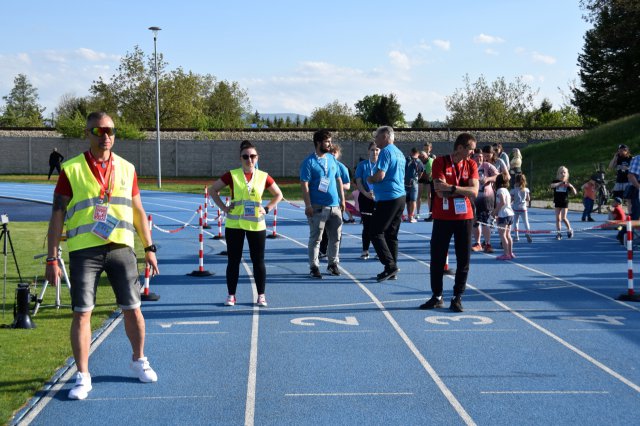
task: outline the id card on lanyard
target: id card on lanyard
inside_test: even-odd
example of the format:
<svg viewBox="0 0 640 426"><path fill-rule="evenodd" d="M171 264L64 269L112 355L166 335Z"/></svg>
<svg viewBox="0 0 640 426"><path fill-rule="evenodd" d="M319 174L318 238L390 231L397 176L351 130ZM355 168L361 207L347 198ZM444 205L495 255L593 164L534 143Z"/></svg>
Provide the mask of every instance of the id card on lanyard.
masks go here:
<svg viewBox="0 0 640 426"><path fill-rule="evenodd" d="M106 178L98 170L98 179L100 186L100 199L94 208L93 218L94 222L107 223L110 199L113 188L114 176L114 169L112 157L110 157L106 166L102 162L102 168L106 168L105 172ZM99 170L98 162L93 159L94 166ZM105 201L105 195L106 197L106 204Z"/></svg>
<svg viewBox="0 0 640 426"><path fill-rule="evenodd" d="M256 202L253 201L243 200L243 212L244 210L243 216L248 217L256 217ZM250 198L253 188L253 184L255 179L256 172L255 174L255 170L252 174L251 180L247 180L247 176L243 173L247 190L247 194Z"/></svg>
<svg viewBox="0 0 640 426"><path fill-rule="evenodd" d="M329 176L328 178L329 171L328 158L324 156L324 163L320 161L320 156L319 158L316 152L315 156L318 162L322 168L324 172L324 176L321 177L318 188L319 191L325 193L328 191L330 183Z"/></svg>

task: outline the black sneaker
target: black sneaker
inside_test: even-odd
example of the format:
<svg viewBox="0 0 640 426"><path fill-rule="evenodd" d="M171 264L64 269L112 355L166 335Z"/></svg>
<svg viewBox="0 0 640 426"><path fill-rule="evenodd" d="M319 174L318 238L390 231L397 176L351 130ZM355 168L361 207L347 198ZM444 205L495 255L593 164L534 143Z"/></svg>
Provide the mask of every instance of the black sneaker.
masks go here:
<svg viewBox="0 0 640 426"><path fill-rule="evenodd" d="M328 264L327 270L330 274L336 276L340 276L341 274L337 264L330 264L329 266Z"/></svg>
<svg viewBox="0 0 640 426"><path fill-rule="evenodd" d="M423 304L419 306L419 309L423 310L427 310L436 308L440 308L444 307L444 303L441 296L440 298L433 296Z"/></svg>
<svg viewBox="0 0 640 426"><path fill-rule="evenodd" d="M399 270L396 266L395 268L391 268L389 269L385 268L385 270L381 273L377 275L377 282L381 282L387 280L393 276L398 275L396 274L400 271Z"/></svg>
<svg viewBox="0 0 640 426"><path fill-rule="evenodd" d="M428 217L423 220L426 222L431 222L433 220L432 215L429 215Z"/></svg>
<svg viewBox="0 0 640 426"><path fill-rule="evenodd" d="M397 280L398 278L397 274L392 276L387 280Z"/></svg>
<svg viewBox="0 0 640 426"><path fill-rule="evenodd" d="M587 220L588 222L592 222L596 221L591 217L588 217Z"/></svg>
<svg viewBox="0 0 640 426"><path fill-rule="evenodd" d="M319 259L326 258L327 256L327 254L322 252L319 252Z"/></svg>
<svg viewBox="0 0 640 426"><path fill-rule="evenodd" d="M560 232L557 232L556 235L556 240L562 240L562 236Z"/></svg>
<svg viewBox="0 0 640 426"><path fill-rule="evenodd" d="M315 267L311 267L310 272L310 277L312 278L321 279L323 278L319 268L314 266Z"/></svg>
<svg viewBox="0 0 640 426"><path fill-rule="evenodd" d="M454 312L463 312L463 307L461 301L461 296L457 296L451 299L451 303L449 309Z"/></svg>
<svg viewBox="0 0 640 426"><path fill-rule="evenodd" d="M567 238L569 238L569 239L573 237L573 229L572 231L571 229L567 231Z"/></svg>

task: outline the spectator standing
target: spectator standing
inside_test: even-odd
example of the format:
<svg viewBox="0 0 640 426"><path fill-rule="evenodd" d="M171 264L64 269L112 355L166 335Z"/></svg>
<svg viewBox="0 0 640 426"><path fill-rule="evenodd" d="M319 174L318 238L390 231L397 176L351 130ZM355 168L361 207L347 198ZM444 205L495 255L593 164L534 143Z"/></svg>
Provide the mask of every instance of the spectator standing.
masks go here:
<svg viewBox="0 0 640 426"><path fill-rule="evenodd" d="M429 211L429 215L424 220L428 222L433 220L431 212L433 192L432 177L432 166L435 156L432 152L432 142L424 142L423 149L420 154L420 159L423 163L424 167L424 172L420 180L419 192L417 202L417 215L420 215L422 194L424 194Z"/></svg>
<svg viewBox="0 0 640 426"><path fill-rule="evenodd" d="M630 185L628 175L631 162L633 157L629 150L628 146L624 144L620 144L617 150L609 164L608 168L616 171L616 181L612 193L613 197L620 197L621 199L625 199L625 192Z"/></svg>
<svg viewBox="0 0 640 426"><path fill-rule="evenodd" d="M371 241L371 226L375 205L375 196L373 191L372 184L367 183L367 178L373 175L373 171L374 167L377 162L380 150L374 142L370 142L368 149L368 159L362 160L358 165L356 171L356 183L359 190L358 203L363 226L362 233L362 250L361 259L366 260L369 258L369 248Z"/></svg>
<svg viewBox="0 0 640 426"><path fill-rule="evenodd" d="M328 130L319 130L313 134L314 150L302 163L300 167L300 177L302 194L305 205L305 214L308 219L310 230L308 249L310 272L312 278L322 279L322 275L319 269L319 250L322 232L326 229L328 237L328 245L327 252L329 264L327 270L332 275L339 276L340 272L338 267L339 261L339 250L342 221L342 213L345 208L344 192L340 175L338 163L330 152L332 136Z"/></svg>
<svg viewBox="0 0 640 426"><path fill-rule="evenodd" d="M583 199L583 207L584 207L581 219L582 222L586 221L593 222L594 220L591 216L596 197L597 183L591 178L586 182L582 185Z"/></svg>
<svg viewBox="0 0 640 426"><path fill-rule="evenodd" d="M503 250L503 255L498 256L496 260L511 260L516 257L513 251L513 242L511 234L511 227L513 223L514 213L512 206L511 196L508 189L509 185L509 181L503 174L499 174L496 179L496 186L498 189L496 195L496 205L493 213L496 218Z"/></svg>
<svg viewBox="0 0 640 426"><path fill-rule="evenodd" d="M530 234L530 226L528 218L528 207L530 203L530 191L527 187L527 183L526 176L522 173L515 176L515 182L514 187L511 191L512 201L513 199L514 221L515 241L519 241L519 222L522 217L526 232L525 236L529 244L532 242L532 238Z"/></svg>
<svg viewBox="0 0 640 426"><path fill-rule="evenodd" d="M490 162L484 161L485 155L491 156L491 152L487 154L480 151L477 155L473 154L477 164L479 179L479 189L474 201L475 205L475 220L473 232L476 242L471 249L476 252L483 250L488 253L493 253L494 251L490 242L491 232L491 225L492 219L491 214L495 206L495 194L493 185L499 172ZM484 241L484 247L481 243L481 234ZM491 146L487 146L489 151L491 150Z"/></svg>
<svg viewBox="0 0 640 426"><path fill-rule="evenodd" d="M430 244L431 259L430 266L430 281L432 293L432 297L419 307L422 309L432 309L442 307L443 279L445 264L451 238L453 235L457 265L453 295L449 309L455 312L463 312L461 299L466 287L466 283L469 269L472 234L473 213L470 199L478 196L479 180L476 162L470 158L476 146L476 139L470 133L462 133L456 138L451 155L437 157L433 164L433 176L434 188L436 195L433 200L433 215L434 219L432 236Z"/></svg>
<svg viewBox="0 0 640 426"><path fill-rule="evenodd" d="M49 157L49 167L48 180L50 180L52 174L54 169L58 171L59 176L61 172L61 164L64 158L58 151L58 150L55 146Z"/></svg>
<svg viewBox="0 0 640 426"><path fill-rule="evenodd" d="M404 182L406 195L407 217L407 221L411 223L417 223L416 210L419 191L419 181L424 172L424 166L419 157L420 151L415 147L411 149L411 155L406 158L405 175Z"/></svg>
<svg viewBox="0 0 640 426"><path fill-rule="evenodd" d="M266 284L266 269L264 260L266 236L265 215L275 208L277 204L282 198L282 194L277 184L266 172L259 170L255 167L259 157L256 147L251 142L244 140L240 146L240 155L241 167L227 172L210 186L209 191L214 202L226 214L225 229L225 237L227 244L227 259L226 278L228 293L225 306L234 306L236 302L236 292L239 276L239 272L245 237L248 243L258 297L256 304L262 307L267 307L267 302L265 294ZM221 199L219 194L221 190L229 185L231 193L231 202L228 207ZM272 194L272 198L266 206L262 207L262 197L265 190Z"/></svg>
<svg viewBox="0 0 640 426"><path fill-rule="evenodd" d="M144 353L145 333L145 322L141 311L140 286L136 255L133 251L136 232L144 247L145 261L154 276L159 273L156 257L156 247L153 243L145 211L142 205L134 166L112 151L115 141L115 129L113 120L105 112L92 112L87 117L85 134L89 141L89 150L65 162L54 192L52 212L48 232L48 253L45 276L54 286L62 274L58 264L58 250L64 226L66 230L69 255L72 310L73 314L70 335L72 350L76 365L75 385L68 393L70 399L85 399L93 388L89 368L89 356L91 341L91 315L95 305L97 284L102 272L106 273L115 294L117 303L123 314L126 332L133 353L131 358L130 369L141 382L157 382L157 375L150 365Z"/></svg>
<svg viewBox="0 0 640 426"><path fill-rule="evenodd" d="M515 176L522 173L522 156L520 150L517 148L513 148L512 153L512 158L510 162L510 175Z"/></svg>
<svg viewBox="0 0 640 426"><path fill-rule="evenodd" d="M561 228L563 221L567 229L567 238L573 238L573 232L569 221L567 215L569 203L569 193L576 194L577 192L574 186L569 181L569 170L564 166L560 166L557 171L556 179L554 179L550 185L550 189L553 190L554 197L555 215L556 226L557 232L556 237L557 241L562 239Z"/></svg>
<svg viewBox="0 0 640 426"><path fill-rule="evenodd" d="M330 151L335 158L339 169L339 173L342 181L342 185L345 196L346 195L351 186L349 172L347 167L343 163L339 161L341 156L341 149L340 145L332 143ZM327 256L328 239L327 233L323 230L321 240L319 257L323 258ZM345 202L345 211L349 218L345 221L343 218L343 223L354 223L353 215L349 211ZM340 239L341 241L341 234Z"/></svg>
<svg viewBox="0 0 640 426"><path fill-rule="evenodd" d="M373 216L371 231L371 239L379 259L384 266L384 271L377 275L377 281L380 282L395 277L399 270L397 266L398 240L397 236L400 228L402 214L405 207L405 199L406 195L404 185L406 159L401 151L394 145L394 129L390 126L382 126L375 131L375 143L380 149L378 160L373 169L373 175L367 177L367 182L373 185L375 197L375 208Z"/></svg>

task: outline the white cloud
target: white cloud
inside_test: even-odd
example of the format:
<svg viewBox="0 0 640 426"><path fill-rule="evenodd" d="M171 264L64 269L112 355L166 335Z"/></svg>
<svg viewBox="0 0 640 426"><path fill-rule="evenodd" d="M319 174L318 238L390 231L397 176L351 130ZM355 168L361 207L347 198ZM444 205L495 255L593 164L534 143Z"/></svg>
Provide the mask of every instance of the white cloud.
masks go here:
<svg viewBox="0 0 640 426"><path fill-rule="evenodd" d="M474 41L475 43L484 44L491 44L502 43L505 41L501 38L496 36L487 35L483 33L479 35L474 37Z"/></svg>
<svg viewBox="0 0 640 426"><path fill-rule="evenodd" d="M537 52L533 52L532 55L532 59L536 62L540 62L551 65L555 63L557 59L549 55L545 55Z"/></svg>
<svg viewBox="0 0 640 426"><path fill-rule="evenodd" d="M535 81L535 77L533 75L529 74L524 74L526 75L522 75L521 79L522 77L523 82L527 83L531 83Z"/></svg>
<svg viewBox="0 0 640 426"><path fill-rule="evenodd" d="M518 47L515 49L515 53L519 55L523 54L524 52L525 54L526 49L522 47Z"/></svg>
<svg viewBox="0 0 640 426"><path fill-rule="evenodd" d="M411 67L410 59L407 55L401 52L397 51L391 51L388 55L393 66L402 70L408 71Z"/></svg>
<svg viewBox="0 0 640 426"><path fill-rule="evenodd" d="M430 51L432 48L430 44L424 40L421 40L418 45L418 48L422 50L425 50Z"/></svg>
<svg viewBox="0 0 640 426"><path fill-rule="evenodd" d="M499 52L493 49L489 48L487 48L486 50L485 48L485 53L489 55L495 56L499 55Z"/></svg>
<svg viewBox="0 0 640 426"><path fill-rule="evenodd" d="M26 64L31 64L31 60L30 56L26 53L18 53L17 56L17 60Z"/></svg>
<svg viewBox="0 0 640 426"><path fill-rule="evenodd" d="M108 58L108 55L104 53L94 51L94 50L86 48L80 48L75 51L80 57L81 57L87 60L92 61L98 61L103 60Z"/></svg>
<svg viewBox="0 0 640 426"><path fill-rule="evenodd" d="M447 40L443 40L437 39L433 41L433 43L434 45L442 50L448 51L449 49L450 51L451 42Z"/></svg>

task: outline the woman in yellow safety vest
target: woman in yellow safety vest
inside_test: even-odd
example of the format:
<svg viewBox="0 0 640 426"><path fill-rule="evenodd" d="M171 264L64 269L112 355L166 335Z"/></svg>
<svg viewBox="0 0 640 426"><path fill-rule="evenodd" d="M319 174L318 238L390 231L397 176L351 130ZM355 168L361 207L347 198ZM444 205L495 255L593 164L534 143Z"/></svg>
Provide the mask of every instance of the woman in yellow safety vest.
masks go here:
<svg viewBox="0 0 640 426"><path fill-rule="evenodd" d="M245 236L248 242L250 254L253 266L253 273L258 293L257 306L267 307L267 303L265 295L266 279L266 270L264 260L266 233L265 215L271 211L283 197L280 189L273 179L265 172L257 169L258 155L256 148L251 142L244 140L240 146L240 155L242 167L227 172L210 186L209 191L214 202L226 216L225 231L225 237L227 244L228 261L226 275L228 294L225 305L234 306L236 302L236 291ZM231 196L231 201L228 206L221 200L220 191L229 185ZM262 207L262 196L265 189L269 191L273 197L266 206Z"/></svg>

